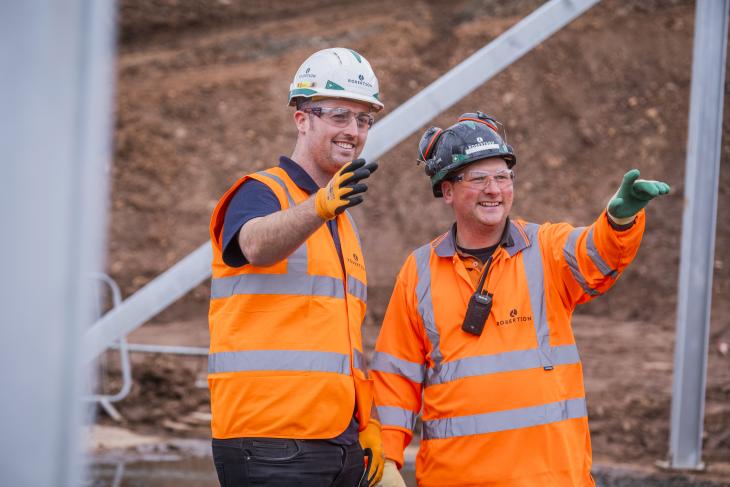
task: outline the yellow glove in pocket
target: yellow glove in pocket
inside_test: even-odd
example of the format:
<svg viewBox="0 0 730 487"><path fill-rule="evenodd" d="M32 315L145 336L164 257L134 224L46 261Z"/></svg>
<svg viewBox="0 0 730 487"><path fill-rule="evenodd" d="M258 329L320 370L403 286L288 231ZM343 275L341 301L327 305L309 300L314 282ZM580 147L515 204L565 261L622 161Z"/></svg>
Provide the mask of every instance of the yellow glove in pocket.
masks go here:
<svg viewBox="0 0 730 487"><path fill-rule="evenodd" d="M396 464L393 460L386 459L385 461L383 477L378 487L406 487L406 483L400 473Z"/></svg>
<svg viewBox="0 0 730 487"><path fill-rule="evenodd" d="M370 462L366 467L367 481L367 485L371 487L375 486L381 479L383 475L384 458L381 434L381 427L379 422L371 418L367 426L359 435L359 441L363 450L369 449L372 455ZM363 482L361 485L365 485Z"/></svg>
<svg viewBox="0 0 730 487"><path fill-rule="evenodd" d="M367 185L360 182L370 176L377 168L377 162L368 163L363 159L357 159L342 167L333 177L325 187L317 191L315 198L315 207L318 214L323 220L331 220L348 208L360 204L363 200L362 194L367 190Z"/></svg>

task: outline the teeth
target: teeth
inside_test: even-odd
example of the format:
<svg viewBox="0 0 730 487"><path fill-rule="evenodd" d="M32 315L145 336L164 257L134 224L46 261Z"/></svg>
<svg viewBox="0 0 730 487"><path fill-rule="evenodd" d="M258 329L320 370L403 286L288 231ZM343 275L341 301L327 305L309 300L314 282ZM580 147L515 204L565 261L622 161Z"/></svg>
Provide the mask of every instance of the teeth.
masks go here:
<svg viewBox="0 0 730 487"><path fill-rule="evenodd" d="M342 148L346 149L350 149L354 148L354 145L349 143L343 142L334 142L335 144L336 145Z"/></svg>
<svg viewBox="0 0 730 487"><path fill-rule="evenodd" d="M479 205L485 207L496 207L500 205L502 203L498 202L480 202Z"/></svg>

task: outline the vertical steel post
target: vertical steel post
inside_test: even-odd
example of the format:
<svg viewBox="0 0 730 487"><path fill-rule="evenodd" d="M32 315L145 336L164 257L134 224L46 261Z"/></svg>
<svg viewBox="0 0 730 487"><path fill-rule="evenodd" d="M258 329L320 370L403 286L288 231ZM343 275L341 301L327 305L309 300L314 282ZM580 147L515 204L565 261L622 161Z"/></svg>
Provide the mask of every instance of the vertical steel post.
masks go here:
<svg viewBox="0 0 730 487"><path fill-rule="evenodd" d="M0 229L0 395L0 484L21 487L72 487L82 484L81 430L81 332L91 324L93 299L88 280L89 271L99 270L105 241L106 175L110 154L115 21L113 0L28 0L0 2Z"/></svg>
<svg viewBox="0 0 730 487"><path fill-rule="evenodd" d="M698 0L696 8L687 157L686 162L684 207L680 265L674 376L672 400L669 467L680 469L703 469L701 458L712 287L723 113L723 104L729 0Z"/></svg>

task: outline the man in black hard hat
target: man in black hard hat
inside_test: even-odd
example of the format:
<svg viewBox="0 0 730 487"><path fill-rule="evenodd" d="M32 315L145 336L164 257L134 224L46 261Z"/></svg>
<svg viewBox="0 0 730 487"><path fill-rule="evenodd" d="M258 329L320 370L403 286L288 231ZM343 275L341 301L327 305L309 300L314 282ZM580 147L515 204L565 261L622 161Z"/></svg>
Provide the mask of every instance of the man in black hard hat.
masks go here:
<svg viewBox="0 0 730 487"><path fill-rule="evenodd" d="M403 486L397 469L403 465L403 450L411 441L416 418L421 413L423 429L416 467L418 486L595 486L590 474L591 450L581 365L570 322L575 306L607 291L637 254L644 228L644 207L652 198L670 191L665 182L638 180L639 170L627 171L617 193L592 226L575 228L566 223L541 225L509 219L514 193L515 153L499 133L499 123L478 111L462 115L456 123L444 131L434 127L426 131L419 145L419 159L425 162L434 195L452 207L456 222L446 233L411 253L399 273L377 342L371 368L386 460L383 479L384 487Z"/></svg>

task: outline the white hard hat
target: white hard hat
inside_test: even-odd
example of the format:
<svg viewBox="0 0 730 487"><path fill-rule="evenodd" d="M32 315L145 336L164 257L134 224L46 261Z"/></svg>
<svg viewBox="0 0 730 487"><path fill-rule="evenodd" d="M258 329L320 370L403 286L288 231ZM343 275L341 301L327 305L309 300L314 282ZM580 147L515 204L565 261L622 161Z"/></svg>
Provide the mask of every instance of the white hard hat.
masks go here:
<svg viewBox="0 0 730 487"><path fill-rule="evenodd" d="M368 61L354 50L343 48L327 48L319 51L311 55L298 69L290 86L289 99L289 106L295 105L297 98L308 98L319 97L340 98L369 103L374 111L379 111L385 106L379 99L379 86L377 78Z"/></svg>

